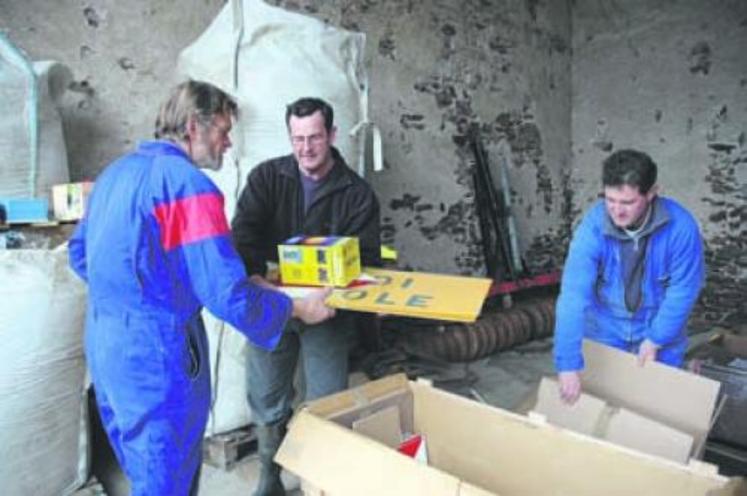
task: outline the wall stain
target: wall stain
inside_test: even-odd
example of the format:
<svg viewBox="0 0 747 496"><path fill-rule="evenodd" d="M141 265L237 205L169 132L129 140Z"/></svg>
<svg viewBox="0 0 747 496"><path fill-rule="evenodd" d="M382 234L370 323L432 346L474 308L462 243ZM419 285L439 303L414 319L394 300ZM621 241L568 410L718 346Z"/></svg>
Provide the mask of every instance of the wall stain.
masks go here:
<svg viewBox="0 0 747 496"><path fill-rule="evenodd" d="M83 9L83 15L85 19L88 26L94 28L98 28L102 22L102 18L96 10L92 7L87 7Z"/></svg>
<svg viewBox="0 0 747 496"><path fill-rule="evenodd" d="M700 73L704 75L708 75L712 64L711 58L712 54L710 45L704 41L698 41L692 48L688 58L690 65L689 71L694 74Z"/></svg>
<svg viewBox="0 0 747 496"><path fill-rule="evenodd" d="M378 49L379 54L383 57L388 58L392 60L396 60L396 44L392 33L387 33L379 40Z"/></svg>
<svg viewBox="0 0 747 496"><path fill-rule="evenodd" d="M117 59L117 63L119 67L126 71L131 70L135 68L135 65L133 61L127 57L119 57L121 58Z"/></svg>
<svg viewBox="0 0 747 496"><path fill-rule="evenodd" d="M425 129L424 116L420 114L403 114L400 118L400 125L405 129L412 129L421 130Z"/></svg>

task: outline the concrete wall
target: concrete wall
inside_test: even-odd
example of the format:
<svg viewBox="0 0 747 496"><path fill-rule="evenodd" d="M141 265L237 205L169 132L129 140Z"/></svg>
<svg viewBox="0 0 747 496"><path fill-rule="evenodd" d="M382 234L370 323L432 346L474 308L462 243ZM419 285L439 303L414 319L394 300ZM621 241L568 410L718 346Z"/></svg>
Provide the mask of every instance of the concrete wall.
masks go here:
<svg viewBox="0 0 747 496"><path fill-rule="evenodd" d="M600 189L600 162L613 150L628 147L638 148L651 154L660 167L660 181L664 194L677 198L693 211L701 223L706 240L708 272L707 286L696 314L698 318L727 324L747 321L747 146L745 138L747 128L747 3L742 0L722 0L706 2L695 0L575 0L573 11L573 143L572 188L576 193L573 202L575 212L586 208Z"/></svg>
<svg viewBox="0 0 747 496"><path fill-rule="evenodd" d="M41 0L0 0L0 29L33 60L56 60L70 66L76 78L65 98L62 113L72 179L93 178L112 159L133 147L138 140L151 137L157 109L173 82L172 77L177 54L203 31L224 4L224 0L129 0L125 2L112 0L59 1Z"/></svg>
<svg viewBox="0 0 747 496"><path fill-rule="evenodd" d="M399 250L402 267L450 273L483 274L485 265L476 220L470 164L473 156L465 135L471 123L479 124L494 167L498 164L497 142L506 138L513 147L511 177L522 249L533 266L552 266L558 263L557 237L566 231L560 229L564 195L564 172L568 164L570 136L570 15L567 2L548 2L527 0L463 1L368 0L352 2L337 0L275 0L270 3L313 15L331 24L367 33L372 118L383 130L387 171L367 176L378 193L383 205L383 240Z"/></svg>

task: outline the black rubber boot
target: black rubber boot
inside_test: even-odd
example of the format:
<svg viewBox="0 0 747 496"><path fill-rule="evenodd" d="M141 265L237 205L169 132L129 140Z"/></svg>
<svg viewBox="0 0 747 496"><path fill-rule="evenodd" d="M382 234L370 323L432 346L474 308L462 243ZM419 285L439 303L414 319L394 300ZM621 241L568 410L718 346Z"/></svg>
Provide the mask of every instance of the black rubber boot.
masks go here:
<svg viewBox="0 0 747 496"><path fill-rule="evenodd" d="M280 422L275 424L263 426L257 426L258 452L261 465L259 482L253 496L285 496L285 490L280 477L281 467L273 461L273 459L286 433L286 422Z"/></svg>

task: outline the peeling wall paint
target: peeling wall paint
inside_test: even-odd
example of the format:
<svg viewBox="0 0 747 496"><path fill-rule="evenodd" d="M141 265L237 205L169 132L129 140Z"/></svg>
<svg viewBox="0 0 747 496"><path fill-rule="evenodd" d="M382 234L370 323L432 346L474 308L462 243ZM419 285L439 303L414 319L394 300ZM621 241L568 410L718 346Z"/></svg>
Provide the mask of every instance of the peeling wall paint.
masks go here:
<svg viewBox="0 0 747 496"><path fill-rule="evenodd" d="M747 62L743 51L747 43L747 3L735 0L664 2L649 1L619 2L609 0L576 0L573 11L573 161L571 180L577 193L573 201L576 211L585 210L600 189L601 161L615 149L633 147L648 152L659 165L659 182L665 195L676 198L694 213L701 225L705 240L707 271L706 285L693 316L692 325L702 327L717 324L733 326L747 322L747 199L747 149L744 142L747 129Z"/></svg>

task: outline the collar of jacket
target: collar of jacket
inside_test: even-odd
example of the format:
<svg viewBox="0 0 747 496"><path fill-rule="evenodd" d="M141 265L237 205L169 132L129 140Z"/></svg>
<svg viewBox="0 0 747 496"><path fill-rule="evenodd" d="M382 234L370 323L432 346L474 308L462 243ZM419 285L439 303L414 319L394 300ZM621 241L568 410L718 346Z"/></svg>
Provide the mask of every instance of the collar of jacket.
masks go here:
<svg viewBox="0 0 747 496"><path fill-rule="evenodd" d="M169 155L180 155L191 161L191 160L187 154L180 146L173 142L166 140L147 140L145 141L141 141L138 145L138 152L145 154L152 155L168 154Z"/></svg>
<svg viewBox="0 0 747 496"><path fill-rule="evenodd" d="M670 215L666 208L657 196L652 202L651 207L653 210L650 218L637 237L639 239L649 235L670 221ZM604 218L603 233L608 236L625 241L632 239L623 230L613 224L605 207Z"/></svg>
<svg viewBox="0 0 747 496"><path fill-rule="evenodd" d="M352 185L352 180L348 173L350 170L346 163L339 152L335 147L331 147L332 156L335 164L324 179L324 183L317 193L317 198L342 188ZM283 162L279 172L283 175L291 179L300 184L301 178L299 165L294 155L290 154L288 160Z"/></svg>

